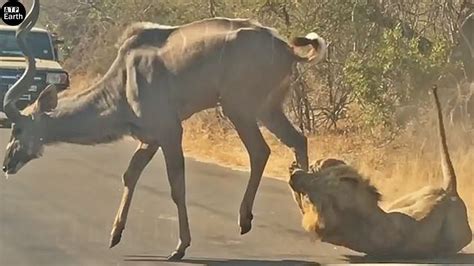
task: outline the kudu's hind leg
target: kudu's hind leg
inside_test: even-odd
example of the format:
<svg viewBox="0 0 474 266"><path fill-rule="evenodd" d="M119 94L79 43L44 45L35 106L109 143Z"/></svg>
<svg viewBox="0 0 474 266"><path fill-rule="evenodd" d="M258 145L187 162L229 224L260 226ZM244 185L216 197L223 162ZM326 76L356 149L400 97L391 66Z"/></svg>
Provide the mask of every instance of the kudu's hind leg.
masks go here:
<svg viewBox="0 0 474 266"><path fill-rule="evenodd" d="M307 142L307 138L294 127L280 108L276 108L273 110L269 110L261 119L262 122L268 130L274 134L282 143L293 150L295 154L296 160L299 165L303 170L308 171L308 157Z"/></svg>
<svg viewBox="0 0 474 266"><path fill-rule="evenodd" d="M167 171L167 173L171 189L171 195L173 202L177 205L179 228L179 239L178 244L175 250L168 258L170 260L179 260L184 257L186 248L190 246L191 238L186 203L185 178L185 165L182 147L182 130L181 125L177 125L175 130L170 130L169 126L164 138L162 140L162 150L164 155Z"/></svg>
<svg viewBox="0 0 474 266"><path fill-rule="evenodd" d="M244 196L240 206L239 217L239 225L241 230L241 234L245 234L251 230L251 223L253 218L252 211L255 198L263 173L265 167L270 154L270 149L263 137L259 129L255 118L243 115L239 113L224 110L225 113L234 125L239 136L246 148L249 155L251 171L250 176Z"/></svg>
<svg viewBox="0 0 474 266"><path fill-rule="evenodd" d="M112 248L120 242L122 233L125 227L126 222L128 213L132 199L135 187L140 176L143 170L153 157L157 150L158 150L159 146L155 144L140 143L139 147L138 147L129 163L129 165L125 172L123 176L123 181L124 187L122 199L116 216L111 234L110 247Z"/></svg>

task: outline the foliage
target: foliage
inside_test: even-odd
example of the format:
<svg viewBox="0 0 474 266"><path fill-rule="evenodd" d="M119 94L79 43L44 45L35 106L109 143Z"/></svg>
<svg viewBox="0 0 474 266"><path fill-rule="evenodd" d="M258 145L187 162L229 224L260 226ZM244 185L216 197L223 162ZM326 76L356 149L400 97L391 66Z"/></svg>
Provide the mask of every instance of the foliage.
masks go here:
<svg viewBox="0 0 474 266"><path fill-rule="evenodd" d="M406 40L402 35L401 29L399 25L394 29L388 29L384 31L374 48L363 54L359 52L351 52L344 69L344 74L348 83L352 86L355 97L365 112L366 122L371 126L381 123L385 126L389 125L397 105L404 105L424 97L427 93L426 88L435 82L442 73L446 65L448 56L446 45L439 41L435 42L428 54L424 54L418 47L419 39Z"/></svg>
<svg viewBox="0 0 474 266"><path fill-rule="evenodd" d="M255 18L264 24L277 28L284 37L292 37L314 31L327 39L330 43L329 55L324 62L316 66L299 66L293 85L294 90L286 106L291 119L303 130L311 132L324 129L349 130L354 127L370 129L381 126L392 130L398 123L397 113L400 108L413 105L421 107L427 98L426 93L428 88L441 77L454 76L459 80L460 66L449 62L451 50L459 41L459 27L461 20L474 10L474 0L441 0L437 1L425 0L223 0L162 0L158 1L136 0L43 0L42 20L66 41L62 49L66 57L66 67L73 71L78 71L104 74L116 54L115 42L126 26L135 21L147 21L171 25L181 24L212 16L245 17ZM454 94L455 90L450 90L447 94Z"/></svg>

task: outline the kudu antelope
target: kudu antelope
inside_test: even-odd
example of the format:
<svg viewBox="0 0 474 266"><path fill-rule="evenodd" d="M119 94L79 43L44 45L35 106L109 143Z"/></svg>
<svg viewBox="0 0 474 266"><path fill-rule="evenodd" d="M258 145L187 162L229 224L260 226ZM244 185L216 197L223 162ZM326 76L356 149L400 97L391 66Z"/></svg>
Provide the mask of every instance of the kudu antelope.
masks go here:
<svg viewBox="0 0 474 266"><path fill-rule="evenodd" d="M253 203L270 151L256 123L260 121L286 145L294 149L297 161L305 167L308 163L306 138L292 126L282 110L282 102L289 89L291 70L297 62L316 62L322 59L326 46L325 41L314 33L296 38L289 44L279 37L275 31L250 20L219 18L207 19L179 26L164 26L148 23L135 24L126 31L123 37L115 60L103 78L90 88L74 95L58 94L54 87L50 86L42 92L34 104L19 112L14 102L26 91L35 71L35 62L25 42L25 37L37 19L39 4L36 0L28 17L18 30L18 41L28 61L28 69L19 81L9 90L4 102L5 110L9 119L13 120L12 136L7 148L3 169L7 174L14 174L30 160L40 157L43 146L63 142L90 145L115 141L128 134L140 142L123 176L124 191L112 230L110 246L118 244L124 229L134 190L141 173L160 147L164 155L172 198L177 207L179 224L179 243L169 259L181 259L191 241L185 196L184 160L182 146L182 121L197 112L220 104L225 114L234 125L250 157L250 178L239 210L239 223L242 235L251 230ZM308 45L311 49L306 56L297 55L295 48Z"/></svg>
<svg viewBox="0 0 474 266"><path fill-rule="evenodd" d="M443 184L439 186L428 186L399 198L383 209L379 205L381 196L375 187L355 169L341 160L331 159L320 160L314 165L309 173L298 168L296 161L290 168L290 175L289 184L292 190L297 193L295 197L303 217L303 227L309 232L313 233L323 241L375 256L401 257L403 258L457 253L472 241L472 232L469 225L466 205L458 194L456 174L449 154L440 102L437 93L436 87L433 87L433 94L438 121L438 128Z"/></svg>

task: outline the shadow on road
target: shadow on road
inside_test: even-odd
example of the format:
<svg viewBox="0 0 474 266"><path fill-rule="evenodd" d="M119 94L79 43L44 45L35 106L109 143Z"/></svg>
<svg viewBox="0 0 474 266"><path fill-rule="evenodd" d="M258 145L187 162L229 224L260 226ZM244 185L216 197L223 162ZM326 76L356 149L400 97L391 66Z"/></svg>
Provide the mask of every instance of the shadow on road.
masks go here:
<svg viewBox="0 0 474 266"><path fill-rule="evenodd" d="M425 264L470 264L474 264L474 254L455 254L457 255L439 257L425 258L414 259L392 258L381 258L366 256L345 256L350 263L392 263Z"/></svg>
<svg viewBox="0 0 474 266"><path fill-rule="evenodd" d="M209 265L213 266L218 265L227 265L225 266L234 265L280 265L310 265L312 266L321 264L309 261L297 260L276 260L242 259L224 259L202 258L197 258L195 259L184 259L180 261L174 263L180 264L181 263L186 264ZM129 255L125 257L124 261L133 262L168 262L164 256L144 255Z"/></svg>

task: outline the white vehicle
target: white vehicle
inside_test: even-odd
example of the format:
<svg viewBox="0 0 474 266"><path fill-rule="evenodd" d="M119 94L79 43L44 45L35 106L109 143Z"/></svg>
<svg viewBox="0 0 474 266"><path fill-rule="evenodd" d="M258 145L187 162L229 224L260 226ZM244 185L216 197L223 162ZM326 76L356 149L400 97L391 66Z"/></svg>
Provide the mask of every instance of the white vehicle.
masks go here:
<svg viewBox="0 0 474 266"><path fill-rule="evenodd" d="M56 84L58 90L65 90L69 85L69 78L68 73L64 70L60 64L57 49L57 44L60 43L51 33L44 29L37 28L33 28L29 35L28 41L31 49L36 59L37 72L34 81L27 94L23 95L21 99L17 102L17 106L22 109L35 100L41 91L49 84ZM4 96L7 91L21 76L26 66L25 58L19 48L15 36L15 32L18 27L0 25L0 102L3 103ZM0 104L0 111L2 111L3 104Z"/></svg>

